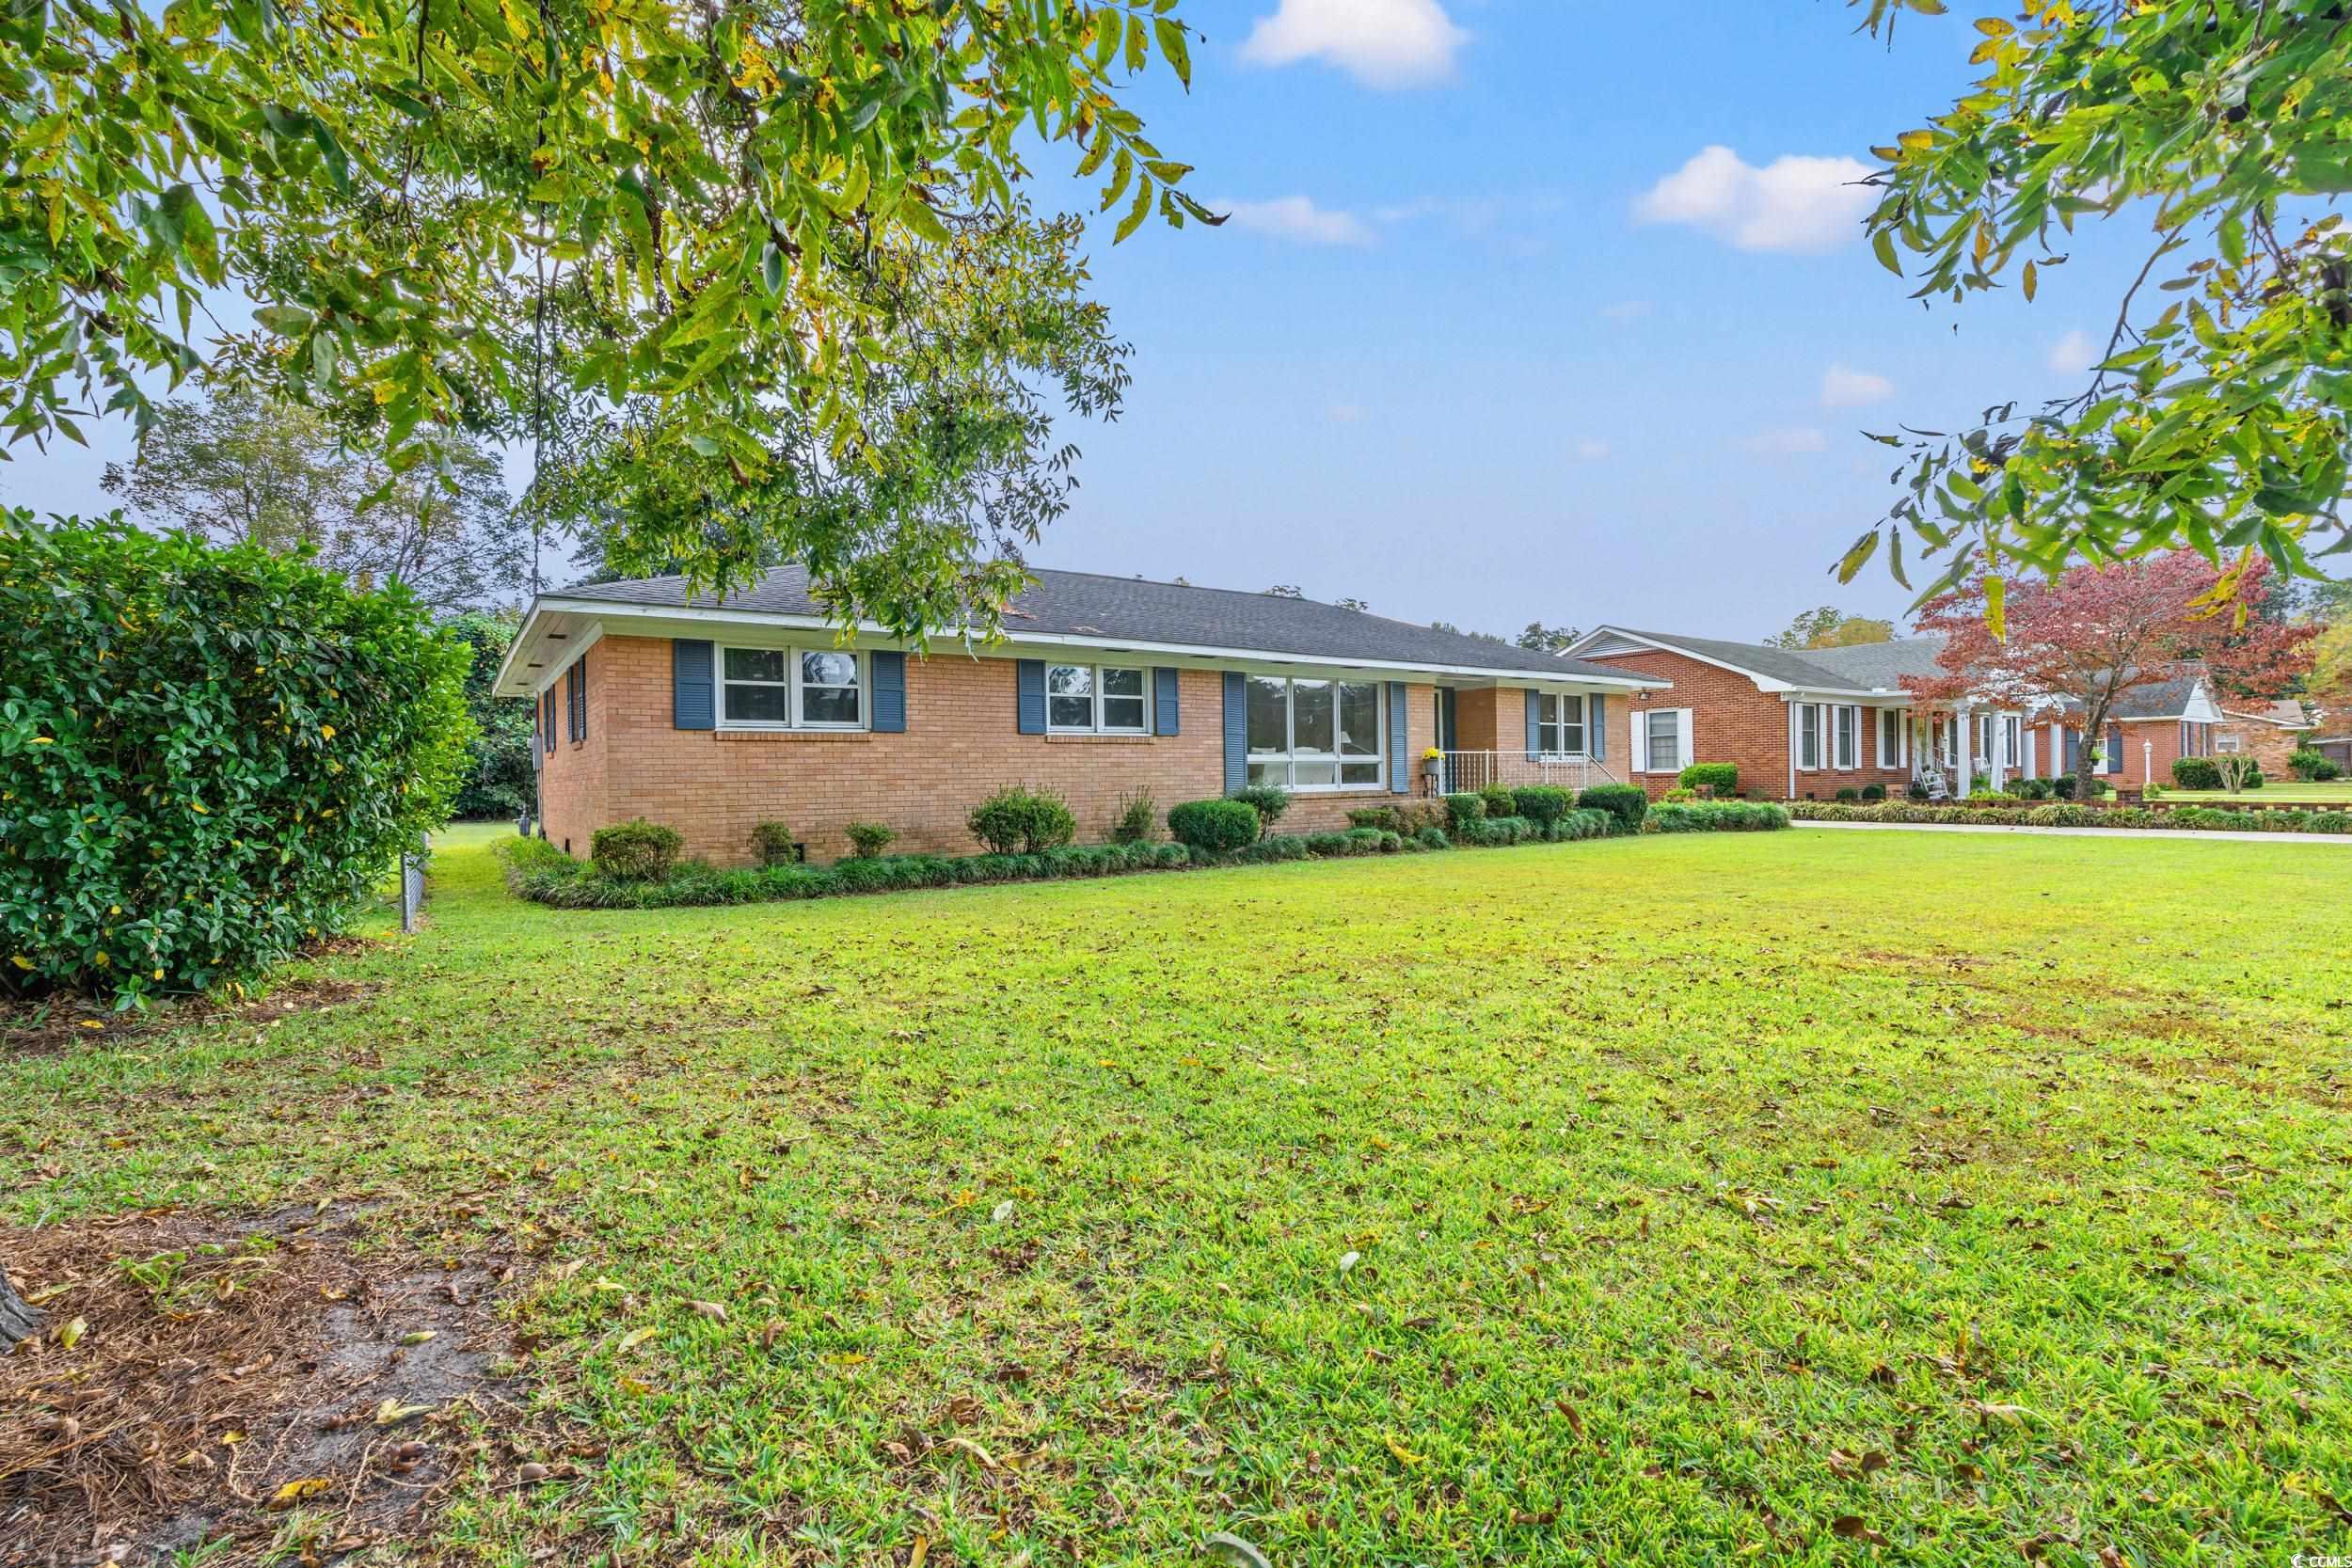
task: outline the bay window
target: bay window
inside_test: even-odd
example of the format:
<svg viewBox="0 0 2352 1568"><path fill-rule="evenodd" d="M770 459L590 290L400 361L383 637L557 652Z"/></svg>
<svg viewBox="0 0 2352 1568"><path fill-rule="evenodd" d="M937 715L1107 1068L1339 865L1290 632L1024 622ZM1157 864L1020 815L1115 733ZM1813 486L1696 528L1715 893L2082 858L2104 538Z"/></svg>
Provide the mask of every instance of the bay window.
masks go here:
<svg viewBox="0 0 2352 1568"><path fill-rule="evenodd" d="M1587 752L1585 697L1581 694L1547 694L1538 696L1537 718L1538 751L1545 755L1573 756Z"/></svg>
<svg viewBox="0 0 2352 1568"><path fill-rule="evenodd" d="M726 647L721 651L722 719L726 727L857 729L864 724L862 657L842 651Z"/></svg>
<svg viewBox="0 0 2352 1568"><path fill-rule="evenodd" d="M1145 734L1148 722L1145 670L1141 668L1053 665L1046 669L1047 718L1049 731L1062 733Z"/></svg>
<svg viewBox="0 0 2352 1568"><path fill-rule="evenodd" d="M1382 781L1384 746L1381 692L1378 683L1293 679L1253 674L1247 681L1246 718L1248 782L1301 791L1375 786Z"/></svg>

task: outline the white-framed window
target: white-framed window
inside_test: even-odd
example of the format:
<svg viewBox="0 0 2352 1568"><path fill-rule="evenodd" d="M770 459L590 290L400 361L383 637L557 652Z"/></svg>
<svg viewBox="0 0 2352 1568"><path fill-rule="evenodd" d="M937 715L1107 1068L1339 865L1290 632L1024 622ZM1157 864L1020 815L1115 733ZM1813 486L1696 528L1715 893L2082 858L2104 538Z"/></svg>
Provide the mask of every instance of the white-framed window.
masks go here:
<svg viewBox="0 0 2352 1568"><path fill-rule="evenodd" d="M1798 768L1802 770L1815 770L1820 768L1822 752L1821 710L1819 705L1805 704L1800 705L1798 711L1799 744Z"/></svg>
<svg viewBox="0 0 2352 1568"><path fill-rule="evenodd" d="M1860 767L1861 729L1860 707L1850 705L1835 705L1832 709L1834 725L1835 767L1839 769L1852 770Z"/></svg>
<svg viewBox="0 0 2352 1568"><path fill-rule="evenodd" d="M1677 773L1689 762L1683 753L1682 737L1687 729L1689 709L1651 709L1643 714L1645 747L1644 770L1654 773Z"/></svg>
<svg viewBox="0 0 2352 1568"><path fill-rule="evenodd" d="M863 655L836 650L761 648L728 646L720 649L721 721L723 727L752 729L812 728L818 729L861 729L866 723Z"/></svg>
<svg viewBox="0 0 2352 1568"><path fill-rule="evenodd" d="M1303 792L1379 786L1385 777L1382 690L1378 683L1250 675L1246 682L1246 729L1248 781Z"/></svg>
<svg viewBox="0 0 2352 1568"><path fill-rule="evenodd" d="M1900 766L1902 759L1903 730L1906 715L1905 710L1895 708L1879 708L1877 712L1876 764L1883 768Z"/></svg>
<svg viewBox="0 0 2352 1568"><path fill-rule="evenodd" d="M1049 665L1045 671L1048 731L1061 733L1146 734L1149 726L1149 680L1143 668L1082 665Z"/></svg>
<svg viewBox="0 0 2352 1568"><path fill-rule="evenodd" d="M1545 693L1538 696L1538 750L1545 755L1573 756L1587 752L1585 697L1581 694L1560 694Z"/></svg>
<svg viewBox="0 0 2352 1568"><path fill-rule="evenodd" d="M2017 715L2005 715L2002 721L2005 751L2002 756L2006 767L2013 770L2022 768L2024 750L2023 720Z"/></svg>

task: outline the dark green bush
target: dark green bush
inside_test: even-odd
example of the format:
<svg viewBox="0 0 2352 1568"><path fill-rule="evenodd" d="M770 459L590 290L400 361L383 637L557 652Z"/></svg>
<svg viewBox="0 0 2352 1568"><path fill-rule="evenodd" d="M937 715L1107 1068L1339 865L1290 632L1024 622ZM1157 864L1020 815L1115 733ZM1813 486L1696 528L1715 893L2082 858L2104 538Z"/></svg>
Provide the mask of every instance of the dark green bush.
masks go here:
<svg viewBox="0 0 2352 1568"><path fill-rule="evenodd" d="M2211 759L2201 757L2181 757L2172 762L2171 773L2174 784L2182 788L2195 790L2214 790L2222 787L2218 768Z"/></svg>
<svg viewBox="0 0 2352 1568"><path fill-rule="evenodd" d="M1481 794L1458 791L1442 797L1447 818L1446 825L1456 837L1462 836L1470 824L1485 818L1487 814L1486 801Z"/></svg>
<svg viewBox="0 0 2352 1568"><path fill-rule="evenodd" d="M974 837L994 854L1010 854L1017 850L1032 854L1069 844L1076 832L1075 817L1065 800L1056 792L1008 785L986 798L967 817L967 826Z"/></svg>
<svg viewBox="0 0 2352 1568"><path fill-rule="evenodd" d="M1168 811L1168 824L1172 836L1189 847L1215 853L1234 850L1262 837L1263 818L1257 807L1240 799L1202 800L1181 803Z"/></svg>
<svg viewBox="0 0 2352 1568"><path fill-rule="evenodd" d="M1232 799L1249 805L1257 812L1261 821L1261 835L1271 832L1275 825L1289 809L1291 802L1290 793L1280 786L1270 784L1247 785L1234 792Z"/></svg>
<svg viewBox="0 0 2352 1568"><path fill-rule="evenodd" d="M1452 845L1443 829L1432 825L1421 829L1416 835L1417 840L1425 849L1436 850L1448 849Z"/></svg>
<svg viewBox="0 0 2352 1568"><path fill-rule="evenodd" d="M1669 833L1708 832L1752 832L1772 831L1788 827L1791 819L1789 813L1775 803L1717 800L1654 806L1642 825L1644 833Z"/></svg>
<svg viewBox="0 0 2352 1568"><path fill-rule="evenodd" d="M1686 788L1709 788L1717 797L1727 797L1738 789L1738 770L1736 765L1729 763L1694 763L1683 768L1677 777L1677 784Z"/></svg>
<svg viewBox="0 0 2352 1568"><path fill-rule="evenodd" d="M1607 812L1616 820L1618 832L1637 832L1649 806L1647 796L1642 786L1628 783L1588 786L1578 795L1577 803L1580 807Z"/></svg>
<svg viewBox="0 0 2352 1568"><path fill-rule="evenodd" d="M795 841L788 824L775 820L764 820L755 825L750 835L750 842L755 857L764 867L794 863L798 857Z"/></svg>
<svg viewBox="0 0 2352 1568"><path fill-rule="evenodd" d="M1157 833L1157 814L1154 797L1149 789L1143 789L1131 793L1122 792L1108 835L1113 843L1124 845L1152 842Z"/></svg>
<svg viewBox="0 0 2352 1568"><path fill-rule="evenodd" d="M681 836L673 829L640 817L596 830L591 838L590 859L600 873L615 879L659 880L670 876L684 845Z"/></svg>
<svg viewBox="0 0 2352 1568"><path fill-rule="evenodd" d="M1859 790L1853 786L1841 786L1835 791L1835 799L1839 801L1850 802L1856 801L1861 798Z"/></svg>
<svg viewBox="0 0 2352 1568"><path fill-rule="evenodd" d="M1885 784L1874 782L1864 785L1860 792L1860 798L1866 801L1875 801L1883 800L1887 794Z"/></svg>
<svg viewBox="0 0 2352 1568"><path fill-rule="evenodd" d="M2330 782L2342 776L2342 769L2333 760L2314 748L2299 747L2291 753L2288 759L2288 768L2296 778L2308 782Z"/></svg>
<svg viewBox="0 0 2352 1568"><path fill-rule="evenodd" d="M883 824L870 821L851 821L845 826L844 832L851 845L853 856L860 859L873 859L879 857L885 847L898 837L896 831Z"/></svg>
<svg viewBox="0 0 2352 1568"><path fill-rule="evenodd" d="M1503 847L1538 839L1541 835L1535 825L1525 818L1514 816L1490 816L1466 825L1460 836L1463 843L1480 847Z"/></svg>
<svg viewBox="0 0 2352 1568"><path fill-rule="evenodd" d="M118 519L37 524L29 512L0 509L0 991L83 989L130 1006L158 993L199 991L253 974L313 939L340 932L405 850L447 816L474 736L461 695L469 650L436 630L405 592L360 593L307 561L251 547L216 550L182 535L151 534Z"/></svg>
<svg viewBox="0 0 2352 1568"><path fill-rule="evenodd" d="M1514 791L1515 815L1527 818L1546 830L1572 808L1574 802L1568 791L1556 785L1521 786Z"/></svg>
<svg viewBox="0 0 2352 1568"><path fill-rule="evenodd" d="M1499 783L1486 785L1479 792L1485 801L1486 817L1492 818L1515 816L1517 809L1515 791L1509 786Z"/></svg>

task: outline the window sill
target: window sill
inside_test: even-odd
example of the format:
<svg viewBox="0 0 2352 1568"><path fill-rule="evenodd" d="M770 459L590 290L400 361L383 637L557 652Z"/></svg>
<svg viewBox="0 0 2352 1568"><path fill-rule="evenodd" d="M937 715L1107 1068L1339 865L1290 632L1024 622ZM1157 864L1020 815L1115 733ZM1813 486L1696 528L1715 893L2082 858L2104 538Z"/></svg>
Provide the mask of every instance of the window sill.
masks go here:
<svg viewBox="0 0 2352 1568"><path fill-rule="evenodd" d="M713 733L720 742L840 742L864 743L872 740L872 732L861 730L785 729L771 730L735 729L720 728Z"/></svg>
<svg viewBox="0 0 2352 1568"><path fill-rule="evenodd" d="M1148 744L1157 737L1148 734L1077 732L1049 732L1043 737L1048 744L1089 744L1140 745Z"/></svg>

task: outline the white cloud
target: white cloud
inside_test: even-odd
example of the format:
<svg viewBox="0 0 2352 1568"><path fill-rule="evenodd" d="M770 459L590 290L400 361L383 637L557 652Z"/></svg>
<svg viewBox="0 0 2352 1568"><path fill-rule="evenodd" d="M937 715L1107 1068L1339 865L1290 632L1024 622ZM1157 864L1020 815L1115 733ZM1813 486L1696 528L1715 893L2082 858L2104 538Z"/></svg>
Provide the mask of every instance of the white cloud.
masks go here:
<svg viewBox="0 0 2352 1568"><path fill-rule="evenodd" d="M1883 375L1835 363L1824 372L1820 392L1822 405L1829 408L1857 407L1883 401L1893 396L1895 388L1891 381Z"/></svg>
<svg viewBox="0 0 2352 1568"><path fill-rule="evenodd" d="M2053 347L2048 357L2049 369L2058 373L2067 375L2082 374L2099 361L2100 356L2097 348L2086 333L2077 329L2067 332Z"/></svg>
<svg viewBox="0 0 2352 1568"><path fill-rule="evenodd" d="M1761 168L1747 164L1730 148L1710 145L1639 198L1634 215L1642 222L1680 224L1702 229L1743 250L1823 251L1860 235L1859 222L1876 202L1873 190L1854 184L1872 171L1853 158L1782 155Z"/></svg>
<svg viewBox="0 0 2352 1568"><path fill-rule="evenodd" d="M1788 456L1821 452L1826 450L1827 440L1823 432L1814 427L1783 427L1764 431L1740 442L1742 449L1754 454L1769 456Z"/></svg>
<svg viewBox="0 0 2352 1568"><path fill-rule="evenodd" d="M1611 447L1606 441L1586 437L1578 439L1571 444L1570 450L1573 456L1582 461L1598 461L1611 456Z"/></svg>
<svg viewBox="0 0 2352 1568"><path fill-rule="evenodd" d="M1227 211L1237 227L1292 242L1311 245L1368 245L1375 239L1373 230L1351 212L1320 208L1307 196L1293 196L1261 201L1212 202L1211 207Z"/></svg>
<svg viewBox="0 0 2352 1568"><path fill-rule="evenodd" d="M1637 299L1615 302L1601 308L1598 313L1603 319L1622 322L1643 318L1651 314L1654 308L1650 301Z"/></svg>
<svg viewBox="0 0 2352 1568"><path fill-rule="evenodd" d="M1258 19L1241 49L1241 59L1253 65L1280 66L1312 58L1342 68L1366 86L1382 88L1414 87L1445 80L1452 75L1454 54L1470 37L1452 21L1438 0L1279 0L1275 13Z"/></svg>

